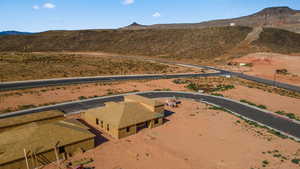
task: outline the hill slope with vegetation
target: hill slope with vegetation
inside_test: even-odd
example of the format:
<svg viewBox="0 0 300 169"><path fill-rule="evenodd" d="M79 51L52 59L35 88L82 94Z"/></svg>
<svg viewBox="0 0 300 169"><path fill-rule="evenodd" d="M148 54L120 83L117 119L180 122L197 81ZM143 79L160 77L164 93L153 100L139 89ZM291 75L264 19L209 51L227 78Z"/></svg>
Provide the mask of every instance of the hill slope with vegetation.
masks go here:
<svg viewBox="0 0 300 169"><path fill-rule="evenodd" d="M35 52L95 52L100 52L115 53L127 55L134 55L153 56L163 58L192 60L205 61L226 60L232 57L238 57L249 53L258 52L268 52L283 53L287 54L300 52L300 34L274 28L264 28L259 32L255 41L250 43L245 42L254 28L234 26L232 27L217 27L198 29L158 29L126 30L122 29L114 30L92 30L70 31L50 31L36 34L28 35L0 36L0 51Z"/></svg>
<svg viewBox="0 0 300 169"><path fill-rule="evenodd" d="M23 52L46 51L98 51L125 54L171 57L187 57L208 58L220 56L232 48L245 39L248 33L251 32L252 28L244 27L214 27L216 28L192 29L157 29L135 30L94 30L72 31L52 31L31 35L20 35L0 37L0 51L16 51Z"/></svg>

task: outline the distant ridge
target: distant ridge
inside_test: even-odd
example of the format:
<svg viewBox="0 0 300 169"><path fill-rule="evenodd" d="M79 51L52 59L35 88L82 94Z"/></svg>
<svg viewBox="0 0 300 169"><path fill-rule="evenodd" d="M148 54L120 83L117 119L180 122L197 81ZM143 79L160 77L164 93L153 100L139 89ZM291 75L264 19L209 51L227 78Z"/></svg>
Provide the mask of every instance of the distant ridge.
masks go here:
<svg viewBox="0 0 300 169"><path fill-rule="evenodd" d="M133 30L144 29L148 27L145 25L138 24L137 22L133 22L133 23L125 27L121 28L122 29L126 29Z"/></svg>
<svg viewBox="0 0 300 169"><path fill-rule="evenodd" d="M292 53L300 53L300 34L295 32L300 31L300 12L286 7L274 7L267 8L251 15L238 18L223 20L219 20L193 24L169 24L145 26L135 22L123 28L114 30L95 30L49 31L28 35L6 36L0 36L0 51L6 52L9 51L21 51L39 52L43 51L47 52L52 51L56 52L67 51L97 51L130 55L135 55L152 56L173 59L173 58L188 59L210 60L241 56L248 53L259 52ZM286 31L293 28L293 31Z"/></svg>
<svg viewBox="0 0 300 169"><path fill-rule="evenodd" d="M135 29L139 28L139 29L143 28L143 29L147 28L152 29L180 29L199 28L214 27L233 26L237 26L258 27L256 26L273 27L283 29L295 32L300 34L300 10L295 10L288 7L282 6L284 7L274 7L266 8L256 13L245 16L240 17L231 19L227 19L208 21L203 22L199 23L186 23L164 24L158 24L146 26L144 25L130 25L123 28L128 29Z"/></svg>
<svg viewBox="0 0 300 169"><path fill-rule="evenodd" d="M33 33L26 32L12 31L2 31L4 32L0 32L0 36L3 35L26 35L31 34Z"/></svg>
<svg viewBox="0 0 300 169"><path fill-rule="evenodd" d="M293 15L300 12L300 11L294 10L286 6L282 6L284 7L274 7L266 8L255 14L253 15L255 16L262 15L260 16L270 15L268 16L283 15Z"/></svg>

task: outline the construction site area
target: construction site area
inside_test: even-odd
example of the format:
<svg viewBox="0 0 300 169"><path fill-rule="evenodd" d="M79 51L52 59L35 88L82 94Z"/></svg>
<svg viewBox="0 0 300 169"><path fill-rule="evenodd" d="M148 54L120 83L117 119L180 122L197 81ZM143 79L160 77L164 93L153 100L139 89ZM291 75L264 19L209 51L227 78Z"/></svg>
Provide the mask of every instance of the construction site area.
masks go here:
<svg viewBox="0 0 300 169"><path fill-rule="evenodd" d="M155 100L148 99L144 97L135 95L125 97L124 102L109 102L103 107L88 110L77 115L66 116L63 112L56 110L47 111L28 114L0 119L0 138L5 138L0 140L0 169L32 169L42 167L52 163L58 168L75 167L82 167L82 164L72 164L64 162L77 154L81 154L98 146L105 140L112 139L119 139L136 133L145 128L153 128L163 124L164 120L164 109L165 103Z"/></svg>

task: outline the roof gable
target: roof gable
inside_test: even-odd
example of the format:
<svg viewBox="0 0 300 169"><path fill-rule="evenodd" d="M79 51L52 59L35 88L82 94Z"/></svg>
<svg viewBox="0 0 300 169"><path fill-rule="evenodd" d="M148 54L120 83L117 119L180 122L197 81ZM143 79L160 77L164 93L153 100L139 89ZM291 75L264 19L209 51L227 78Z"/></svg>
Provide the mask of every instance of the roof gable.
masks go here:
<svg viewBox="0 0 300 169"><path fill-rule="evenodd" d="M63 117L64 115L64 113L60 111L56 110L49 110L51 111L38 112L30 114L22 115L11 117L0 119L0 128L4 128L9 127L21 125L37 121L54 118L59 117Z"/></svg>
<svg viewBox="0 0 300 169"><path fill-rule="evenodd" d="M91 113L97 118L104 121L109 124L114 126L119 129L150 120L164 116L162 114L153 112L142 104L141 103L133 102L121 102L119 103L115 103L113 104L111 103L102 108L92 109L94 110L87 111L87 113Z"/></svg>
<svg viewBox="0 0 300 169"><path fill-rule="evenodd" d="M96 136L88 131L88 130L77 124L69 121L60 121L55 123L41 124L40 125L33 123L29 124L19 128L14 129L4 132L0 133L0 138L7 138L5 139L0 139L0 164L20 159L24 157L23 151L24 147L27 151L33 151L36 153L44 152L53 149L55 145L62 146L74 143L83 140L95 137Z"/></svg>

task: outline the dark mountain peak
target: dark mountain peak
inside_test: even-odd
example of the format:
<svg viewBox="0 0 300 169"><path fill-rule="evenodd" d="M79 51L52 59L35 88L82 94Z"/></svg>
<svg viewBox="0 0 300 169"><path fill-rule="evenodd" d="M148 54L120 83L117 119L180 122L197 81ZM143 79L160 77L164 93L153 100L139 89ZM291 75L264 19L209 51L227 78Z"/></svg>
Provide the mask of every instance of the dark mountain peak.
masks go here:
<svg viewBox="0 0 300 169"><path fill-rule="evenodd" d="M266 8L255 14L253 15L265 15L263 16L267 15L270 16L285 15L292 15L298 13L299 11L291 9L292 8L285 6L281 6L283 7L274 7Z"/></svg>
<svg viewBox="0 0 300 169"><path fill-rule="evenodd" d="M121 28L122 29L130 29L134 30L139 29L143 29L147 27L147 26L139 24L140 23L134 22L133 23L125 27Z"/></svg>
<svg viewBox="0 0 300 169"><path fill-rule="evenodd" d="M12 31L2 31L4 32L0 32L0 35L24 35L31 34L33 33L26 32Z"/></svg>
<svg viewBox="0 0 300 169"><path fill-rule="evenodd" d="M134 22L131 24L127 26L143 26L143 25L136 23L138 22Z"/></svg>

